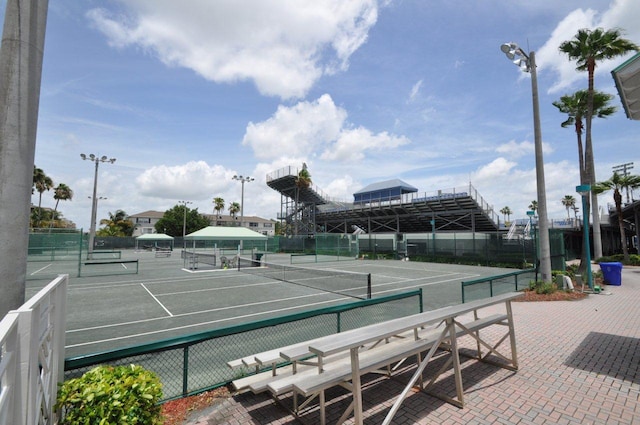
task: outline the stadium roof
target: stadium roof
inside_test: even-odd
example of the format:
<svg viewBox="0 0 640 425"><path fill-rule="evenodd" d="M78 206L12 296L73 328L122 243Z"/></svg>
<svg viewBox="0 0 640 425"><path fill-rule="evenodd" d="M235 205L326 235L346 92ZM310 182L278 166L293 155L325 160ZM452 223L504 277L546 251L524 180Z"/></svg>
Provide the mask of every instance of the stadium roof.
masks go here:
<svg viewBox="0 0 640 425"><path fill-rule="evenodd" d="M356 192L354 194L358 194L371 192L381 190L400 187L404 193L418 192L418 189L399 179L394 179L371 184Z"/></svg>
<svg viewBox="0 0 640 425"><path fill-rule="evenodd" d="M612 71L612 75L614 80L622 103L626 114L629 119L640 120L640 52Z"/></svg>

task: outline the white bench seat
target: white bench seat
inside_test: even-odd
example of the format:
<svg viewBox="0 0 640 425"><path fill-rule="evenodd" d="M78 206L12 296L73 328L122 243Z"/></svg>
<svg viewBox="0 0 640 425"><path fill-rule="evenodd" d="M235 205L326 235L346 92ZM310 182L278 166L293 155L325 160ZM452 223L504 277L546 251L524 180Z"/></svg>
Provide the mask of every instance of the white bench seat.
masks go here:
<svg viewBox="0 0 640 425"><path fill-rule="evenodd" d="M380 345L373 349L360 352L359 359L360 373L365 374L430 349L437 340L442 331L432 331L429 337L416 340L404 339L395 339L385 344ZM352 374L350 358L348 357L339 362L327 362L324 366L324 372L298 378L298 374L291 377L295 379L293 385L295 391L307 396L340 384L351 379Z"/></svg>
<svg viewBox="0 0 640 425"><path fill-rule="evenodd" d="M345 355L341 356L336 355L325 358L323 364L323 373L318 373L317 369L308 369L295 375L289 375L285 377L274 377L267 387L275 395L281 395L294 389L305 396L338 385L351 378L351 367L350 358ZM418 340L413 339L415 334L413 330L401 334L401 338L391 338L387 343L383 343L373 349L361 351L359 355L361 373L365 374L424 351L430 349L437 340L444 328L437 326L418 329ZM507 320L507 314L496 314L486 317L461 323L464 327L456 326L456 334L458 338L469 332L474 332L491 325ZM288 352L290 359L295 359L294 350ZM302 350L298 350L300 355L304 354ZM306 354L310 354L307 349Z"/></svg>

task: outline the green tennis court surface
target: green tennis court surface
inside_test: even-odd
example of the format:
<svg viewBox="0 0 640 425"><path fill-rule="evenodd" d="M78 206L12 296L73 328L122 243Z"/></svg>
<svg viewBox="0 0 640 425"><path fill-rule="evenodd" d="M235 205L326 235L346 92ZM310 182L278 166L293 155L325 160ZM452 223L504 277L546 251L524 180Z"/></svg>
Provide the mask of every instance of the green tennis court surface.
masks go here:
<svg viewBox="0 0 640 425"><path fill-rule="evenodd" d="M354 301L354 297L362 297L367 291L361 277L371 274L371 296L376 297L419 288L423 288L423 305L426 310L459 303L461 299L460 282L513 271L506 269L386 260L371 261L359 260L298 264L308 270L308 275L296 276L297 284L275 279L264 273L248 273L231 268L202 264L197 268L188 269L177 248L169 257L156 258L153 252L125 250L108 264L83 266L82 277L78 277L78 260L29 262L28 266L27 299L49 282L51 274L68 273L70 277L67 306L66 357L98 352L137 345L195 333L236 324L250 322ZM323 271L330 276L338 271L345 271L344 275L354 277L354 292L346 295L337 292L330 278L316 276L314 270ZM262 260L270 264L290 267L291 257L287 254L266 254ZM88 268L96 271L95 275L84 275ZM139 269L137 274L130 269L136 265ZM267 267L251 267L264 272ZM324 283L328 288L320 289Z"/></svg>

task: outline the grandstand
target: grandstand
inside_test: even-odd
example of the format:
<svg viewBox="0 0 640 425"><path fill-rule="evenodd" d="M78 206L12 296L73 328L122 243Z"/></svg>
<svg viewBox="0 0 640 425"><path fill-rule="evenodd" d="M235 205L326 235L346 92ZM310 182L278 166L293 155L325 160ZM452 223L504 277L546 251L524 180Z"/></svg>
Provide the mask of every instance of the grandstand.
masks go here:
<svg viewBox="0 0 640 425"><path fill-rule="evenodd" d="M397 179L371 185L354 194L354 202L338 201L327 196L316 186L305 187L296 185L299 169L289 166L267 175L267 185L281 194L281 210L278 217L292 234L339 233L410 233L458 231L481 232L493 232L504 229L501 225L499 216L470 183L467 187L438 191L431 193L419 193L417 189Z"/></svg>

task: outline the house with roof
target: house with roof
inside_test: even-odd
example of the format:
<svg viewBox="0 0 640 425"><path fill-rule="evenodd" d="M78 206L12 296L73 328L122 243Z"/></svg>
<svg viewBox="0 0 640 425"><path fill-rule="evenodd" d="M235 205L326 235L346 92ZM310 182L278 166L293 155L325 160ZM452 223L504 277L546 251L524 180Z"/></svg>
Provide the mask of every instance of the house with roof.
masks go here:
<svg viewBox="0 0 640 425"><path fill-rule="evenodd" d="M155 224L163 217L164 212L151 210L131 215L128 218L133 222L134 226L133 237L140 236L140 235L156 233L155 228ZM242 222L242 226L267 236L275 236L275 221L255 216L244 216ZM202 214L208 219L211 226L216 226L231 227L240 226L240 216L207 214Z"/></svg>
<svg viewBox="0 0 640 425"><path fill-rule="evenodd" d="M127 218L133 222L134 228L132 236L136 237L142 235L147 234L151 234L156 233L155 228L155 224L164 216L164 212L150 210L140 213L131 215Z"/></svg>

